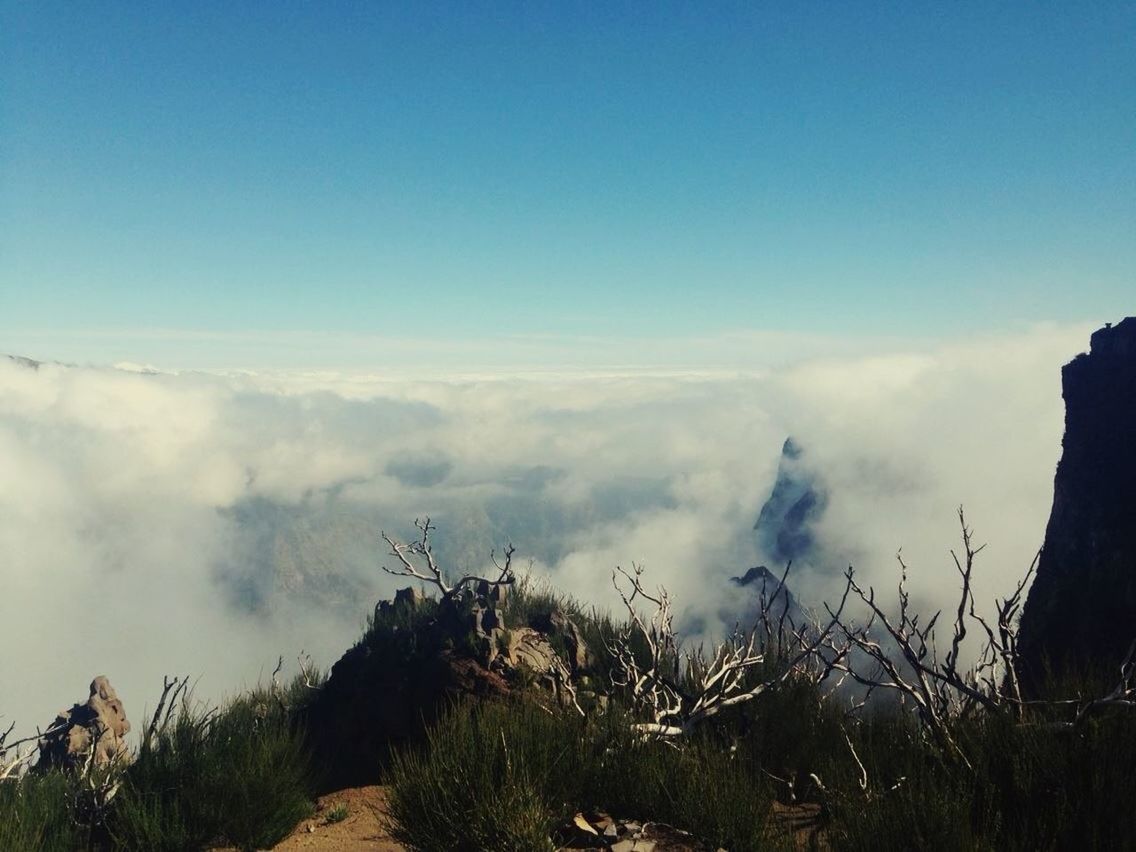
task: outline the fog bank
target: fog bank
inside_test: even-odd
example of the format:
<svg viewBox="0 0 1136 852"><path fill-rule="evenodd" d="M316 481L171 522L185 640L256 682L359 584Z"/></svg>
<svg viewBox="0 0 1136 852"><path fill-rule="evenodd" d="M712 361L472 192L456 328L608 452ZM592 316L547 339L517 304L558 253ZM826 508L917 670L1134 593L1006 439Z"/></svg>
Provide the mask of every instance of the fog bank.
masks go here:
<svg viewBox="0 0 1136 852"><path fill-rule="evenodd" d="M836 577L849 564L889 593L896 580L894 554L902 546L917 601L944 606L958 586L947 550L957 543L956 506L963 504L985 550L976 583L980 601L1011 588L1043 540L1062 428L1059 367L1087 345L1088 327L1043 327L1005 337L877 356L819 358L763 371L495 374L452 380L341 372L158 372L0 360L0 553L5 583L0 603L0 715L28 732L83 695L91 676L108 674L137 725L169 673L199 676L198 697L212 700L252 682L305 647L325 667L354 641L373 602L400 584L382 573L381 529L406 537L417 515L435 518L440 556L455 570L476 569L509 540L537 572L585 601L611 608L610 570L635 561L672 592L689 628L712 630L733 593L726 579L763 560L751 528L772 484L782 443L789 434L803 446L830 495L817 529L819 554L790 581L801 600L816 602L837 592Z"/></svg>

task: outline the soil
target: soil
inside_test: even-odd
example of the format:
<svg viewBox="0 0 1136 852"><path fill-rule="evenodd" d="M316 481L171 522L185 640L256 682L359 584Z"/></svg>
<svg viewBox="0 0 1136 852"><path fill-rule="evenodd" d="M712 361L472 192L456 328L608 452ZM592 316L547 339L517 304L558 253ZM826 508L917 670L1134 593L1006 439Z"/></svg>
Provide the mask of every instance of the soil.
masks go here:
<svg viewBox="0 0 1136 852"><path fill-rule="evenodd" d="M390 838L386 813L386 788L379 786L366 786L345 789L324 795L317 800L317 810L311 817L301 822L292 833L273 849L287 852L364 852L406 852L406 847ZM329 822L328 817L339 804L345 806L347 816L340 821Z"/></svg>
<svg viewBox="0 0 1136 852"><path fill-rule="evenodd" d="M794 847L799 852L810 852L815 849L819 852L827 852L831 848L823 831L821 809L820 805L807 803L792 805L787 805L774 801L772 814L775 823L792 838Z"/></svg>
<svg viewBox="0 0 1136 852"><path fill-rule="evenodd" d="M299 824L290 835L273 848L277 852L407 852L407 848L390 837L387 813L387 790L384 786L371 785L340 790L320 797L313 815ZM819 807L814 805L788 806L774 803L773 818L792 836L796 850L818 850L824 852L830 847L819 827ZM691 837L661 824L646 824L643 838L655 841L655 852L678 852L684 850L709 848L699 843L692 843ZM341 804L346 810L346 817L332 822L329 818ZM236 852L230 849L219 849L214 852Z"/></svg>

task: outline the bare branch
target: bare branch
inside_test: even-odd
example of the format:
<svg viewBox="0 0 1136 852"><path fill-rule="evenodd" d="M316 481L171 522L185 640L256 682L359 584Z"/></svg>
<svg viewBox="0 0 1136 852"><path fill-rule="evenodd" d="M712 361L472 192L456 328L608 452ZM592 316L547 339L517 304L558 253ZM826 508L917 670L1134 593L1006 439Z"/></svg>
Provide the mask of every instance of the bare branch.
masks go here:
<svg viewBox="0 0 1136 852"><path fill-rule="evenodd" d="M311 656L304 651L302 649L297 659L303 678L303 683L306 688L318 691L323 687L318 683L319 677L314 668Z"/></svg>
<svg viewBox="0 0 1136 852"><path fill-rule="evenodd" d="M419 540L408 543L400 543L383 531L381 536L391 548L391 554L397 558L403 566L400 570L394 570L382 565L382 570L395 576L408 576L436 586L444 597L450 597L453 590L445 581L441 571L436 562L429 540L429 535L435 528L428 517L424 520L416 519L414 523L420 534ZM425 573L411 561L410 556L416 556L425 560Z"/></svg>
<svg viewBox="0 0 1136 852"><path fill-rule="evenodd" d="M759 619L747 633L736 628L725 641L714 646L708 655L702 648L682 653L674 628L670 598L664 588L653 594L644 589L642 567L633 564L631 572L617 566L611 580L627 611L627 626L607 648L617 662L612 678L613 686L626 692L637 715L645 720L635 724L635 729L644 736L666 739L686 735L696 726L729 708L752 700L791 678L807 677L819 683L834 670L833 662L842 660L848 649L837 647L830 637L837 625L851 586L847 583L840 604L828 625L791 625L786 632L784 611L778 618L777 657L769 657L773 604L785 586L788 568L772 598L761 594ZM650 618L644 618L636 604L641 601L655 606ZM759 673L771 664L776 666L775 672L759 679ZM768 642L758 641L763 629ZM828 654L821 653L822 646L830 650Z"/></svg>
<svg viewBox="0 0 1136 852"><path fill-rule="evenodd" d="M15 728L14 720L6 730L0 733L0 781L17 777L22 768L27 765L38 750L38 744L26 752L21 751L20 746L34 740L39 740L38 736L24 738L8 743L7 739Z"/></svg>
<svg viewBox="0 0 1136 852"><path fill-rule="evenodd" d="M282 714L287 715L288 707L284 699L283 692L279 679L279 675L283 666L283 656L279 655L277 664L271 675L272 687L272 693L276 700Z"/></svg>
<svg viewBox="0 0 1136 852"><path fill-rule="evenodd" d="M399 542L385 532L381 532L381 537L389 546L391 555L399 560L401 567L395 570L381 565L383 571L394 576L409 577L436 587L444 601L466 594L470 586L483 584L488 587L512 585L516 579L512 564L515 549L511 543L504 550L504 563L499 562L495 553L491 553L490 557L498 572L497 578L492 579L474 575L465 575L452 584L448 583L436 560L430 540L430 534L437 528L428 517L424 520L415 519L415 526L419 531L418 539L408 543Z"/></svg>
<svg viewBox="0 0 1136 852"><path fill-rule="evenodd" d="M961 584L946 657L939 660L935 630L939 612L924 625L919 615L912 612L907 587L908 567L899 553L900 579L897 591L897 611L890 615L878 604L873 587L862 588L856 581L851 567L846 574L849 588L870 613L867 625L857 628L837 618L835 629L856 652L831 662L833 668L867 688L868 695L877 690L893 691L903 703L913 705L923 726L946 752L971 765L952 734L952 721L979 712L1011 712L1021 721L1029 707L1072 710L1073 716L1052 726L1073 727L1104 708L1136 708L1136 642L1122 665L1117 686L1108 694L1092 700L1023 701L1018 671L1017 620L1025 591L1038 565L1036 555L1027 572L1008 597L994 601L995 618L991 621L978 612L972 588L975 559L986 545L976 546L961 507L958 512L962 541L962 552L950 552ZM976 625L983 640L971 666L964 669L961 662L969 625ZM853 706L851 714L864 705L866 698ZM882 640L874 637L873 627L883 633Z"/></svg>
<svg viewBox="0 0 1136 852"><path fill-rule="evenodd" d="M158 732L166 727L171 717L175 705L180 695L183 699L188 685L188 676L170 678L169 676L163 676L163 690L159 702L143 737L142 749L147 749L151 747L153 738Z"/></svg>

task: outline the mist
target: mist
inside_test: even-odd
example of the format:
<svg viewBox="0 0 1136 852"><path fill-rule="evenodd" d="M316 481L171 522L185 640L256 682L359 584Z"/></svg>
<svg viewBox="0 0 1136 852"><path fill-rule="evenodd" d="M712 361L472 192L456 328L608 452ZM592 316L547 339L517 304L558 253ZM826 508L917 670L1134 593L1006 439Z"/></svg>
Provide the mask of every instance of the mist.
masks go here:
<svg viewBox="0 0 1136 852"><path fill-rule="evenodd" d="M817 554L790 576L795 595L813 605L838 593L840 573L850 564L886 597L897 580L895 553L902 548L916 604L929 610L949 604L959 585L948 552L959 541L955 509L962 504L984 550L974 583L980 602L1013 588L1042 542L1062 432L1060 367L1087 344L1089 326L1042 326L1011 335L879 354L780 361L771 369L511 374L504 371L446 381L392 373L269 371L184 372L0 360L0 716L29 732L78 698L96 673L110 676L137 727L168 673L197 677L196 697L213 702L267 676L280 654L290 661L303 648L326 668L357 638L374 603L404 584L380 571L388 562L379 532L408 537L415 517L433 517L441 561L455 571L479 570L508 541L532 573L601 608L613 608L610 573L615 565L644 564L649 582L669 588L690 636L715 633L736 601L728 578L764 561L751 527L774 481L782 442L792 434L829 495L816 527Z"/></svg>

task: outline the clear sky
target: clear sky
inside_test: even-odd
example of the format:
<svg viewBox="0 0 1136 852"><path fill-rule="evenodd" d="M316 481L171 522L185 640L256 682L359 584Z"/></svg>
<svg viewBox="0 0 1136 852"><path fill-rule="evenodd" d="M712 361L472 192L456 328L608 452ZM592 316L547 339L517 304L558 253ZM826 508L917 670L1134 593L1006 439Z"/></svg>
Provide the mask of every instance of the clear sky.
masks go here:
<svg viewBox="0 0 1136 852"><path fill-rule="evenodd" d="M586 3L18 3L0 0L0 349L40 357L185 358L187 341L228 348L221 360L240 361L242 340L426 338L457 342L515 336L632 341L751 333L951 337L1041 321L1111 321L1136 310L1136 3Z"/></svg>

